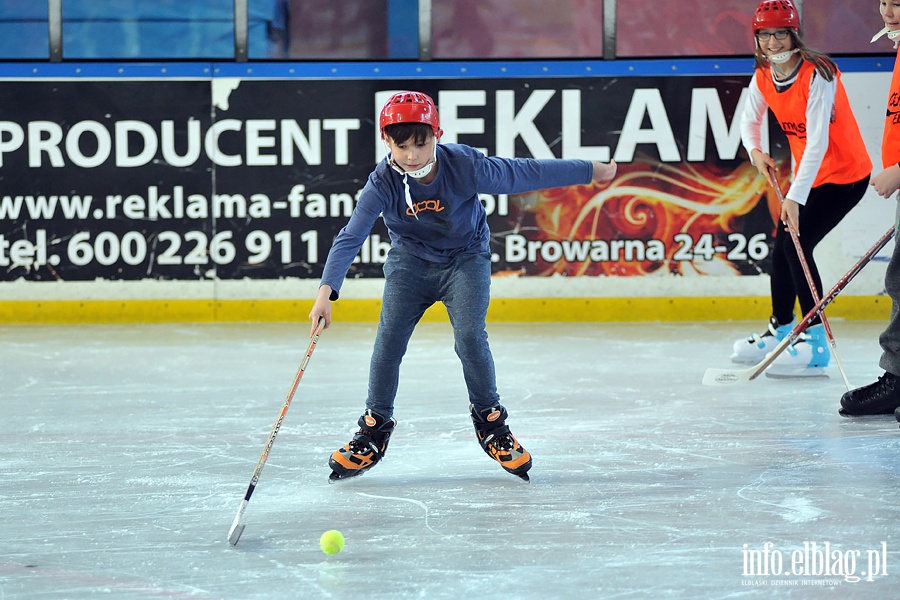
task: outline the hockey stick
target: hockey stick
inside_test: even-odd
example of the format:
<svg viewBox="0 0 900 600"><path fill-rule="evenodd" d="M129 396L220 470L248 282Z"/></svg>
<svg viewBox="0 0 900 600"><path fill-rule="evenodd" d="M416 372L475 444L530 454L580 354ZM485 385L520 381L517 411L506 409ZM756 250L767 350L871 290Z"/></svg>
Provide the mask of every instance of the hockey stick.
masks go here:
<svg viewBox="0 0 900 600"><path fill-rule="evenodd" d="M708 368L704 374L702 384L712 386L728 385L748 382L758 377L775 359L782 352L807 328L816 315L822 312L849 283L890 240L894 235L896 226L892 226L876 243L816 304L797 324L787 336L758 364L746 369L732 369Z"/></svg>
<svg viewBox="0 0 900 600"><path fill-rule="evenodd" d="M819 293L812 276L803 250L799 238L799 232L789 218L786 223L788 229L800 263L813 299L814 303L818 303L820 300ZM848 392L852 389L841 360L837 350L836 342L829 322L823 309L820 314L820 319L824 327L828 341ZM782 207L785 201L782 191L779 186L774 169L769 168L769 171L775 184L774 187Z"/></svg>
<svg viewBox="0 0 900 600"><path fill-rule="evenodd" d="M254 491L277 434L283 422L296 390L303 375L309 360L315 348L325 324L324 318L320 318L317 327L299 367L290 389L282 405L281 410L272 428L266 444L252 475L249 486L239 508L228 534L228 541L233 546L237 544L245 527L241 522L242 516Z"/></svg>

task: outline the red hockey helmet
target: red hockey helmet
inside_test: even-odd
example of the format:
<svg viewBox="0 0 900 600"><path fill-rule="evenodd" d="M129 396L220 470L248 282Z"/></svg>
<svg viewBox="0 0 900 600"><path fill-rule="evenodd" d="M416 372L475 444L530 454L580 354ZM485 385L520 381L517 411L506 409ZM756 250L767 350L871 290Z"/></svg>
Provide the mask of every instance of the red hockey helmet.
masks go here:
<svg viewBox="0 0 900 600"><path fill-rule="evenodd" d="M755 11L752 25L754 33L762 29L771 28L787 28L797 32L800 26L800 21L799 14L793 3L789 0L764 0L760 2Z"/></svg>
<svg viewBox="0 0 900 600"><path fill-rule="evenodd" d="M402 123L421 123L430 125L436 137L440 135L440 125L438 112L433 99L426 94L419 92L402 92L392 95L385 104L380 114L379 127L381 133L387 125Z"/></svg>

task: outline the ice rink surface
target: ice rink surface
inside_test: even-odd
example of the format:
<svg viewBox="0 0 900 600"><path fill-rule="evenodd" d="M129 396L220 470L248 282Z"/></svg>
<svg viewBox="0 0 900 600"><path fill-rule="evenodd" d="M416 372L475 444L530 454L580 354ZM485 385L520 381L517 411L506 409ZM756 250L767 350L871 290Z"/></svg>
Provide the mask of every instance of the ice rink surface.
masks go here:
<svg viewBox="0 0 900 600"><path fill-rule="evenodd" d="M503 472L478 446L467 411L468 403L449 324L420 324L403 365L395 415L399 423L384 461L361 478L328 485L327 456L349 439L362 412L374 325L337 323L322 334L243 519L247 526L237 547L227 544L227 533L308 343L308 324L195 324L60 326L0 326L0 600L199 598L203 599L504 598L881 598L896 597L900 575L900 430L893 417L842 418L836 413L844 386L833 360L828 379L789 381L760 378L742 386L711 388L700 384L706 366L728 367L731 342L765 324L740 322L701 324L491 324L488 328L511 430L535 458L529 484ZM884 323L834 321L832 325L852 385L867 384L879 376L877 336ZM328 557L318 549L318 536L327 529L341 529L347 540L344 552Z"/></svg>

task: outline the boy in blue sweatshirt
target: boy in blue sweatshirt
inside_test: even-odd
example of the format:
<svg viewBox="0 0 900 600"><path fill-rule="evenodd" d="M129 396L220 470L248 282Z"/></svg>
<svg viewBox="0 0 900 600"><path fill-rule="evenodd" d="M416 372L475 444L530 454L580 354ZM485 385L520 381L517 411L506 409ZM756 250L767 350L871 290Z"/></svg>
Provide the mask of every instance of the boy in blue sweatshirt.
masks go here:
<svg viewBox="0 0 900 600"><path fill-rule="evenodd" d="M577 160L506 159L486 156L474 148L460 144L439 144L442 133L435 104L428 95L418 92L403 92L393 95L381 110L379 125L388 153L369 177L348 224L337 234L327 258L319 291L310 314L313 333L321 317L329 327L332 319L331 302L338 299L344 278L379 216L383 218L392 242L384 267L385 281L381 314L370 365L366 410L357 422L360 428L351 441L330 455L331 482L361 474L381 461L396 423L393 414L400 365L414 328L429 307L440 300L446 307L454 333L455 350L461 361L476 433L483 450L507 471L527 481L532 458L511 433L506 423L507 411L499 402L494 365L485 325L490 296L491 260L487 214L477 194L512 194L613 179L617 164Z"/></svg>

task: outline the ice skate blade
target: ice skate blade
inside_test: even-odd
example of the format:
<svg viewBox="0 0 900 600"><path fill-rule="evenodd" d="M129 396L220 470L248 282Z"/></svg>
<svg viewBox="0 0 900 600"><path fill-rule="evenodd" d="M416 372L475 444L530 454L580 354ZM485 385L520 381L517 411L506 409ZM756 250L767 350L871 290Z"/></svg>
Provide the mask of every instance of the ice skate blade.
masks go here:
<svg viewBox="0 0 900 600"><path fill-rule="evenodd" d="M759 357L742 357L733 355L730 359L731 363L735 364L744 365L753 365L757 364L761 361L766 358L766 354ZM758 360L755 359L758 358Z"/></svg>
<svg viewBox="0 0 900 600"><path fill-rule="evenodd" d="M843 406L838 411L840 416L848 418L856 418L854 419L869 417L883 418L887 416L893 415L897 418L897 408L892 406L879 408L878 410L871 410L871 406L869 412L848 412ZM900 417L896 419L900 422Z"/></svg>
<svg viewBox="0 0 900 600"><path fill-rule="evenodd" d="M893 412L869 413L864 413L860 414L854 413L850 413L846 412L842 407L838 412L839 416L846 418L855 419L870 419L875 418L882 419L888 416L893 414Z"/></svg>
<svg viewBox="0 0 900 600"><path fill-rule="evenodd" d="M331 484L341 481L358 477L364 474L364 471L352 474L340 474L336 472L332 472L329 476L328 483Z"/></svg>
<svg viewBox="0 0 900 600"><path fill-rule="evenodd" d="M830 377L822 367L804 368L800 369L774 370L770 368L765 371L766 377L774 379L809 379L813 378L826 379Z"/></svg>

